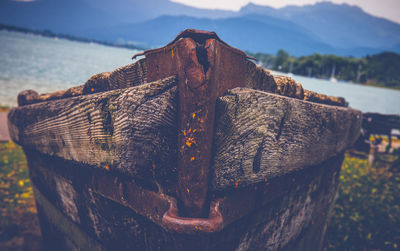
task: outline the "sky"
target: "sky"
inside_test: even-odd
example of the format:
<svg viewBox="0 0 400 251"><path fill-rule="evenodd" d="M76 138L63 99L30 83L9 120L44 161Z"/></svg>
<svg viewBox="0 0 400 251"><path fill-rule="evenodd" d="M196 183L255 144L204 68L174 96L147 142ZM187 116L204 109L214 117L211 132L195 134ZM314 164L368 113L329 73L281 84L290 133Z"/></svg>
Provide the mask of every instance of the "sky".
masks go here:
<svg viewBox="0 0 400 251"><path fill-rule="evenodd" d="M218 9L233 10L239 10L243 6L251 2L258 5L263 5L272 7L276 8L280 8L289 5L297 5L299 6L309 4L313 4L317 2L322 2L322 0L200 0L196 1L190 0L172 0L170 1L182 3L187 5L196 7L201 8ZM388 19L400 23L400 0L332 0L329 2L333 2L339 4L346 3L352 5L356 5L362 8L366 12L375 16L387 18Z"/></svg>

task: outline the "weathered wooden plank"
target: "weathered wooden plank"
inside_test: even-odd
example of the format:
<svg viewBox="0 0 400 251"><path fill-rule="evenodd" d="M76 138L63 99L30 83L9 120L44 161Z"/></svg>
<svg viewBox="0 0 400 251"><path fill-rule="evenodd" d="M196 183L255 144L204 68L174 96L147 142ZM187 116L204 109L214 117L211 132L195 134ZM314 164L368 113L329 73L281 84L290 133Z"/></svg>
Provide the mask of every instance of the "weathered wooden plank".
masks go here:
<svg viewBox="0 0 400 251"><path fill-rule="evenodd" d="M156 176L162 176L175 172L176 144L177 135L176 122L176 82L174 76L165 79L136 87L115 90L106 92L35 104L12 109L9 114L9 126L11 137L25 148L31 148L45 154L109 169L116 169L124 173L135 175L138 179L151 180Z"/></svg>
<svg viewBox="0 0 400 251"><path fill-rule="evenodd" d="M61 100L13 109L10 113L10 131L14 140L28 148L33 148L43 153L79 162L106 168L114 169L151 183L160 182L169 187L175 186L176 176L177 103L175 82L171 79L135 87ZM361 113L352 109L309 102L245 88L233 90L227 95L220 98L217 105L216 132L214 144L213 181L213 189L220 190L234 186L240 179L239 186L243 186L285 174L304 167L315 165L328 158L337 154L353 143L359 134Z"/></svg>
<svg viewBox="0 0 400 251"><path fill-rule="evenodd" d="M289 251L296 250L321 250L326 227L329 210L334 200L338 186L340 169L343 158L343 154L338 155L325 161L319 165L301 170L278 178L274 185L271 184L273 192L275 185L290 184L289 192L284 196L280 196L247 217L242 219L231 226L240 233L237 237L239 243L235 250L285 250ZM240 230L247 227L246 232ZM279 185L277 189L275 186L276 191L280 191Z"/></svg>
<svg viewBox="0 0 400 251"><path fill-rule="evenodd" d="M210 235L197 235L193 236L168 232L148 219L137 214L129 208L106 199L92 192L89 181L93 173L108 175L100 170L88 170L77 172L79 164L32 152L27 155L31 170L35 175L34 183L38 202L39 211L46 236L46 243L51 243L52 247L73 245L82 249L89 246L94 246L109 250L187 250L189 246L194 250L318 250L325 231L327 212L335 196L338 183L338 176L343 157L342 153L316 166L310 167L266 182L267 188L261 198L260 205L250 214L228 226L220 232ZM61 179L70 184L77 193L73 199L69 196L57 196L53 199L53 195L57 189L57 184ZM77 206L78 214L70 210L71 202ZM80 220L74 220L77 214Z"/></svg>
<svg viewBox="0 0 400 251"><path fill-rule="evenodd" d="M28 90L21 92L18 96L18 102L19 106L48 101L107 91L126 88L141 85L147 83L147 74L146 59L142 59L132 64L120 67L111 72L105 72L93 75L90 79L86 81L84 85L73 87L66 90L62 90L50 93L39 94L32 90ZM340 106L347 106L348 104L344 98L330 96L303 89L301 84L286 76L273 75L266 69L256 66L252 61L246 61L245 78L245 86L250 88L280 95L318 103Z"/></svg>
<svg viewBox="0 0 400 251"><path fill-rule="evenodd" d="M62 90L51 93L38 94L36 91L28 90L19 93L18 98L18 105L22 106L42 102L59 99L79 96L81 95L90 94L107 91L126 88L141 85L146 83L146 77L147 73L145 59L141 59L134 63L120 67L111 72L107 72L96 74L86 81L84 85L73 87L66 90Z"/></svg>
<svg viewBox="0 0 400 251"><path fill-rule="evenodd" d="M34 186L34 192L40 220L41 224L42 233L44 240L44 245L48 251L57 249L66 250L107 250L100 243L89 236L77 225L64 216L58 209L47 200L45 196Z"/></svg>
<svg viewBox="0 0 400 251"><path fill-rule="evenodd" d="M276 93L277 91L277 85L272 74L267 70L261 67L257 67L253 62L247 61L246 62L246 87L253 89L259 90L272 93Z"/></svg>
<svg viewBox="0 0 400 251"><path fill-rule="evenodd" d="M330 96L310 91L303 89L302 85L289 77L277 75L272 75L268 70L261 67L257 67L253 62L247 61L246 64L246 86L252 89L259 90L271 93L294 98L313 102L317 103L333 105L338 106L346 106L348 105L344 98Z"/></svg>
<svg viewBox="0 0 400 251"><path fill-rule="evenodd" d="M120 67L111 72L107 72L94 75L90 79L85 82L83 89L82 94L87 94L118 89L121 89L141 85L147 82L146 78L147 74L145 59L142 59L132 64Z"/></svg>
<svg viewBox="0 0 400 251"><path fill-rule="evenodd" d="M298 83L292 79L288 77L276 75L274 75L274 81L276 82L277 86L277 90L276 94L279 94L283 96L291 97L299 99L304 99L304 90L301 84Z"/></svg>
<svg viewBox="0 0 400 251"><path fill-rule="evenodd" d="M70 168L71 164L65 164L66 161L62 161L57 162L45 155L32 151L27 151L26 156L29 162L29 168L30 178L34 187L39 190L42 195L71 221L78 225L81 223L82 211L81 206L85 201L82 184L89 183L89 176L86 170L79 169L79 177L65 174L73 173L74 168ZM61 169L64 172L60 172Z"/></svg>
<svg viewBox="0 0 400 251"><path fill-rule="evenodd" d="M332 105L335 105L347 107L348 105L348 103L344 98L340 97L335 97L322 94L307 90L304 90L304 100L317 103Z"/></svg>
<svg viewBox="0 0 400 251"><path fill-rule="evenodd" d="M98 243L101 249L106 250L178 250L174 245L172 235L145 217L137 214L130 208L107 199L94 193L91 185L93 176L116 177L108 172L98 169L92 169L75 162L63 160L57 157L52 157L33 151L27 151L27 157L29 165L40 217L47 248L52 251L55 247L68 247L61 250L84 250L93 243Z"/></svg>
<svg viewBox="0 0 400 251"><path fill-rule="evenodd" d="M361 112L347 108L318 104L245 88L235 88L227 95L220 98L217 104L216 131L214 145L215 153L213 166L214 170L212 180L213 189L220 190L236 186L242 186L283 175L302 168L315 165L341 152L356 141L360 132Z"/></svg>

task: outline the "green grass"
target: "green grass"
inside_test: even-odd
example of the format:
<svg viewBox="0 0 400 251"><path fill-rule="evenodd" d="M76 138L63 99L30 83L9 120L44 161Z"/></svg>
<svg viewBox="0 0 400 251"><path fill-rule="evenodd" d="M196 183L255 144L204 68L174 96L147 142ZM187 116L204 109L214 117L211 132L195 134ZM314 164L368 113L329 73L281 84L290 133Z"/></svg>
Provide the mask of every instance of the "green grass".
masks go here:
<svg viewBox="0 0 400 251"><path fill-rule="evenodd" d="M0 143L0 216L0 222L6 222L10 216L21 213L19 212L26 209L35 212L34 208L29 207L33 198L33 193L31 185L25 156L21 148L11 141L6 143Z"/></svg>
<svg viewBox="0 0 400 251"><path fill-rule="evenodd" d="M38 223L37 214L34 198L26 161L25 156L21 148L12 142L2 142L0 145L0 250L21 250L25 247L31 245L34 250L40 246L40 232ZM32 242L32 236L34 236L35 243Z"/></svg>
<svg viewBox="0 0 400 251"><path fill-rule="evenodd" d="M368 165L367 159L359 158L346 155L341 172L338 198L334 207L333 213L327 233L327 239L326 250L397 250L400 246L400 167L392 164L398 156L392 155L381 156L386 161L379 161L373 166Z"/></svg>

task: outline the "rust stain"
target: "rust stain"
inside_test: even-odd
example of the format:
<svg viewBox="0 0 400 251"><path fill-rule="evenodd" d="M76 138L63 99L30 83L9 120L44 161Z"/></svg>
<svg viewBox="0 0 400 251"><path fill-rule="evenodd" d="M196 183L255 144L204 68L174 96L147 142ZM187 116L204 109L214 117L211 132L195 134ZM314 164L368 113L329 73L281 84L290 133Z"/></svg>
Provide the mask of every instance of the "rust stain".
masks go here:
<svg viewBox="0 0 400 251"><path fill-rule="evenodd" d="M239 183L240 179L238 179L234 184L234 185L237 190Z"/></svg>
<svg viewBox="0 0 400 251"><path fill-rule="evenodd" d="M194 138L192 137L188 137L186 140L186 145L189 147L191 147L192 144L196 144L196 142Z"/></svg>
<svg viewBox="0 0 400 251"><path fill-rule="evenodd" d="M175 39L166 46L161 48L145 51L148 82L155 81L176 74L178 81L179 98L178 131L178 194L183 206L183 214L192 217L204 217L206 207L210 164L214 126L215 106L217 98L230 89L237 87L243 87L245 83L246 53L231 47L224 42L213 32L193 30L186 30L178 35ZM190 195L186 192L186 188L190 189Z"/></svg>

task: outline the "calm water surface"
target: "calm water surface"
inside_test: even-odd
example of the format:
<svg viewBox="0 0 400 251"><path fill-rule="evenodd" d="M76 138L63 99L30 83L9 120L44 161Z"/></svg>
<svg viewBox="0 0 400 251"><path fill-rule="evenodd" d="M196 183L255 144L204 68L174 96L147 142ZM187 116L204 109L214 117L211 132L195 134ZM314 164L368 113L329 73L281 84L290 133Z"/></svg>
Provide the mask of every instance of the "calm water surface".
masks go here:
<svg viewBox="0 0 400 251"><path fill-rule="evenodd" d="M91 76L101 72L111 71L118 67L132 63L131 56L138 52L133 50L109 47L96 44L90 44L57 39L6 31L0 31L0 105L15 106L18 93L23 90L32 89L40 93L59 90L82 84ZM329 81L298 76L291 76L297 81L301 83L304 88L329 95L345 97L352 107L365 112L375 112L400 115L400 91L365 86L348 83L333 83Z"/></svg>
<svg viewBox="0 0 400 251"><path fill-rule="evenodd" d="M62 39L56 39L14 32L0 31L0 105L15 106L18 93L23 90L32 89L40 93L56 91L83 84L89 78L93 75L99 73L113 70L118 67L132 63L131 56L139 51L126 49L109 47L100 45L70 41Z"/></svg>
<svg viewBox="0 0 400 251"><path fill-rule="evenodd" d="M295 75L291 77L302 84L304 88L310 90L328 95L344 97L349 102L349 106L360 110L364 112L376 112L386 114L395 114L400 115L400 91L382 88L366 86L351 83L341 82L335 83L325 80L304 77Z"/></svg>

